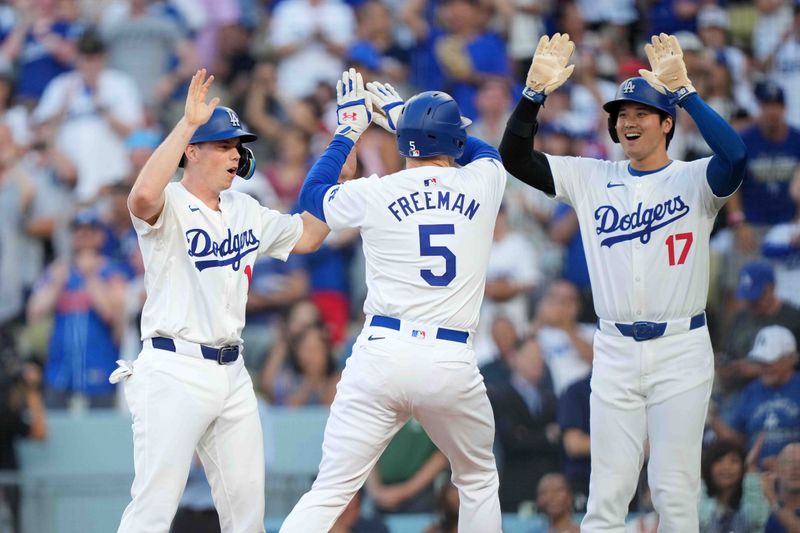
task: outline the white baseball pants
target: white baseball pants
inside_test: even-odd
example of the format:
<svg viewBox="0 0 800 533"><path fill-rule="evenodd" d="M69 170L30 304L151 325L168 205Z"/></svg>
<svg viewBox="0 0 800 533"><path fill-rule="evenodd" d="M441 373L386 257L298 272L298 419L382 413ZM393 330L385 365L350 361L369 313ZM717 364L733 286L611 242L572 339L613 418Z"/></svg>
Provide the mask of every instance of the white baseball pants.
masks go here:
<svg viewBox="0 0 800 533"><path fill-rule="evenodd" d="M696 533L699 529L697 510L700 485L700 467L703 431L714 373L713 353L707 329L703 327L685 333L638 342L630 338L614 336L598 331L594 339L594 362L591 382L592 392L590 402L591 474L587 512L581 525L582 533L623 533L629 504L634 494L643 462L645 441L649 438L648 480L654 506L659 515L659 533Z"/></svg>
<svg viewBox="0 0 800 533"><path fill-rule="evenodd" d="M377 327L366 327L359 337L339 383L324 434L323 455L318 475L310 491L303 496L283 524L280 533L327 533L366 478L395 433L413 416L420 422L432 440L451 462L453 484L458 488L460 498L459 531L463 533L497 533L501 531L501 514L498 495L499 482L493 453L494 425L493 414L472 348L468 344L435 339L435 329L424 330L425 338L411 336L415 328L404 323L400 331Z"/></svg>
<svg viewBox="0 0 800 533"><path fill-rule="evenodd" d="M264 496L265 474L262 430L252 383L241 356L231 364L220 366L217 362L148 347L143 350L134 364L134 372L124 383L126 398L132 415L135 475L131 490L132 500L124 511L118 533L168 533L186 483L193 455L197 450L210 483L215 505L220 517L221 529L224 533L264 533Z"/></svg>

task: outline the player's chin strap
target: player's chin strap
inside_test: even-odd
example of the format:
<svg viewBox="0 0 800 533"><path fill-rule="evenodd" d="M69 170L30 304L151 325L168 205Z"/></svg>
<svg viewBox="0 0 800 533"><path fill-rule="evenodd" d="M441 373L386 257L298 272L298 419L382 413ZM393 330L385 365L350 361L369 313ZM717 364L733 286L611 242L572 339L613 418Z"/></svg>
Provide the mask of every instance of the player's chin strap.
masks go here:
<svg viewBox="0 0 800 533"><path fill-rule="evenodd" d="M244 146L238 146L237 149L239 153L240 157L239 163L236 174L240 177L246 180L250 179L254 174L256 166L256 160L252 151L248 148Z"/></svg>

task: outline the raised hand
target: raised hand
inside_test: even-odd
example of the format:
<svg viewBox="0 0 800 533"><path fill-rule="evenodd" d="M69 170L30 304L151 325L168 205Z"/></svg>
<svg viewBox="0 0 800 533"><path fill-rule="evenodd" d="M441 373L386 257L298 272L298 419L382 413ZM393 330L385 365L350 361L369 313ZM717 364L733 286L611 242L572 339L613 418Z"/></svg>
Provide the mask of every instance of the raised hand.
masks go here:
<svg viewBox="0 0 800 533"><path fill-rule="evenodd" d="M338 125L335 134L345 136L355 143L360 136L368 127L372 120L372 105L371 94L365 90L362 75L351 68L347 71L343 72L341 80L337 81L336 91L337 97L337 121Z"/></svg>
<svg viewBox="0 0 800 533"><path fill-rule="evenodd" d="M373 119L375 123L390 133L396 133L397 125L404 103L404 100L390 84L384 84L380 82L368 82L366 87L372 97L373 104L377 106Z"/></svg>
<svg viewBox="0 0 800 533"><path fill-rule="evenodd" d="M197 71L191 80L188 91L186 100L184 117L188 124L194 127L198 127L206 123L220 101L219 97L214 97L210 102L206 102L206 98L209 90L214 80L214 76L210 75L207 80L206 77L207 70L204 68Z"/></svg>
<svg viewBox="0 0 800 533"><path fill-rule="evenodd" d="M680 44L675 36L663 33L652 36L651 43L645 44L645 51L652 70L640 69L639 73L653 88L675 100L676 104L695 91L689 79Z"/></svg>
<svg viewBox="0 0 800 533"><path fill-rule="evenodd" d="M566 65L575 47L568 34L557 33L551 38L544 34L539 41L526 80L526 88L523 92L524 96L538 103L542 102L546 96L553 92L565 82L573 72L575 65Z"/></svg>

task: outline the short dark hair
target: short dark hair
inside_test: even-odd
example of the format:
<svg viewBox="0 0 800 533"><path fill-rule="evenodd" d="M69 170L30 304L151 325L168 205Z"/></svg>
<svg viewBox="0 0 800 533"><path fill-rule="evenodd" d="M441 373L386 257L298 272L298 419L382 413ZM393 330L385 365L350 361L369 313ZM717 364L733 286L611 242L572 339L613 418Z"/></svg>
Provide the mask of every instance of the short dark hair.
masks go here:
<svg viewBox="0 0 800 533"><path fill-rule="evenodd" d="M104 42L98 31L92 28L89 28L82 33L76 44L78 53L82 55L97 55L105 53L106 49Z"/></svg>

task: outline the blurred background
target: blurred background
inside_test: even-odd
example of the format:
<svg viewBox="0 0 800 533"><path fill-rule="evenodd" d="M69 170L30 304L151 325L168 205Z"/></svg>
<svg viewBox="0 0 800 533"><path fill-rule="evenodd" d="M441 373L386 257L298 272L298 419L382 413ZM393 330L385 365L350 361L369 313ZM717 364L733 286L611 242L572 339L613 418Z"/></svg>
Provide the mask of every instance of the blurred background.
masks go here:
<svg viewBox="0 0 800 533"><path fill-rule="evenodd" d="M369 79L392 83L404 97L432 88L448 91L474 123L468 132L497 146L541 34L567 31L576 44L574 76L542 108L536 147L551 154L620 159L623 153L610 140L601 104L612 98L619 82L647 67L642 45L659 31L678 35L690 77L701 96L742 134L750 154L744 184L718 216L711 244L711 283L707 312L718 371L706 433L700 511L702 532L791 531L800 506L800 393L796 341L800 331L800 129L800 3L784 0L728 1L686 0L4 0L0 10L0 532L114 532L129 495L133 471L130 418L121 392L106 380L118 359L135 359L140 348L139 317L144 298L142 260L126 206L127 195L139 169L182 114L188 79L201 66L216 76L213 91L261 138L251 145L259 164L254 178L233 185L276 210L291 212L306 172L325 147L336 125L333 83L345 67L354 66ZM590 440L588 410L595 312L575 212L511 178L497 223L475 347L494 409L505 532L576 531L588 492ZM313 480L319 460L322 431L340 372L363 321L364 265L357 232L333 233L319 252L282 261L260 258L253 274L244 339L245 358L260 399L266 451L267 529L272 532ZM447 461L413 420L393 440L365 487L335 526L334 532L456 532L458 495L449 482ZM173 532L219 531L206 479L199 465L191 473ZM392 135L370 127L358 148L359 176L391 174L402 165ZM691 119L681 110L669 156L689 161L711 154ZM645 475L631 504L630 531L656 531ZM768 325L770 329L760 352L751 355L757 333Z"/></svg>

